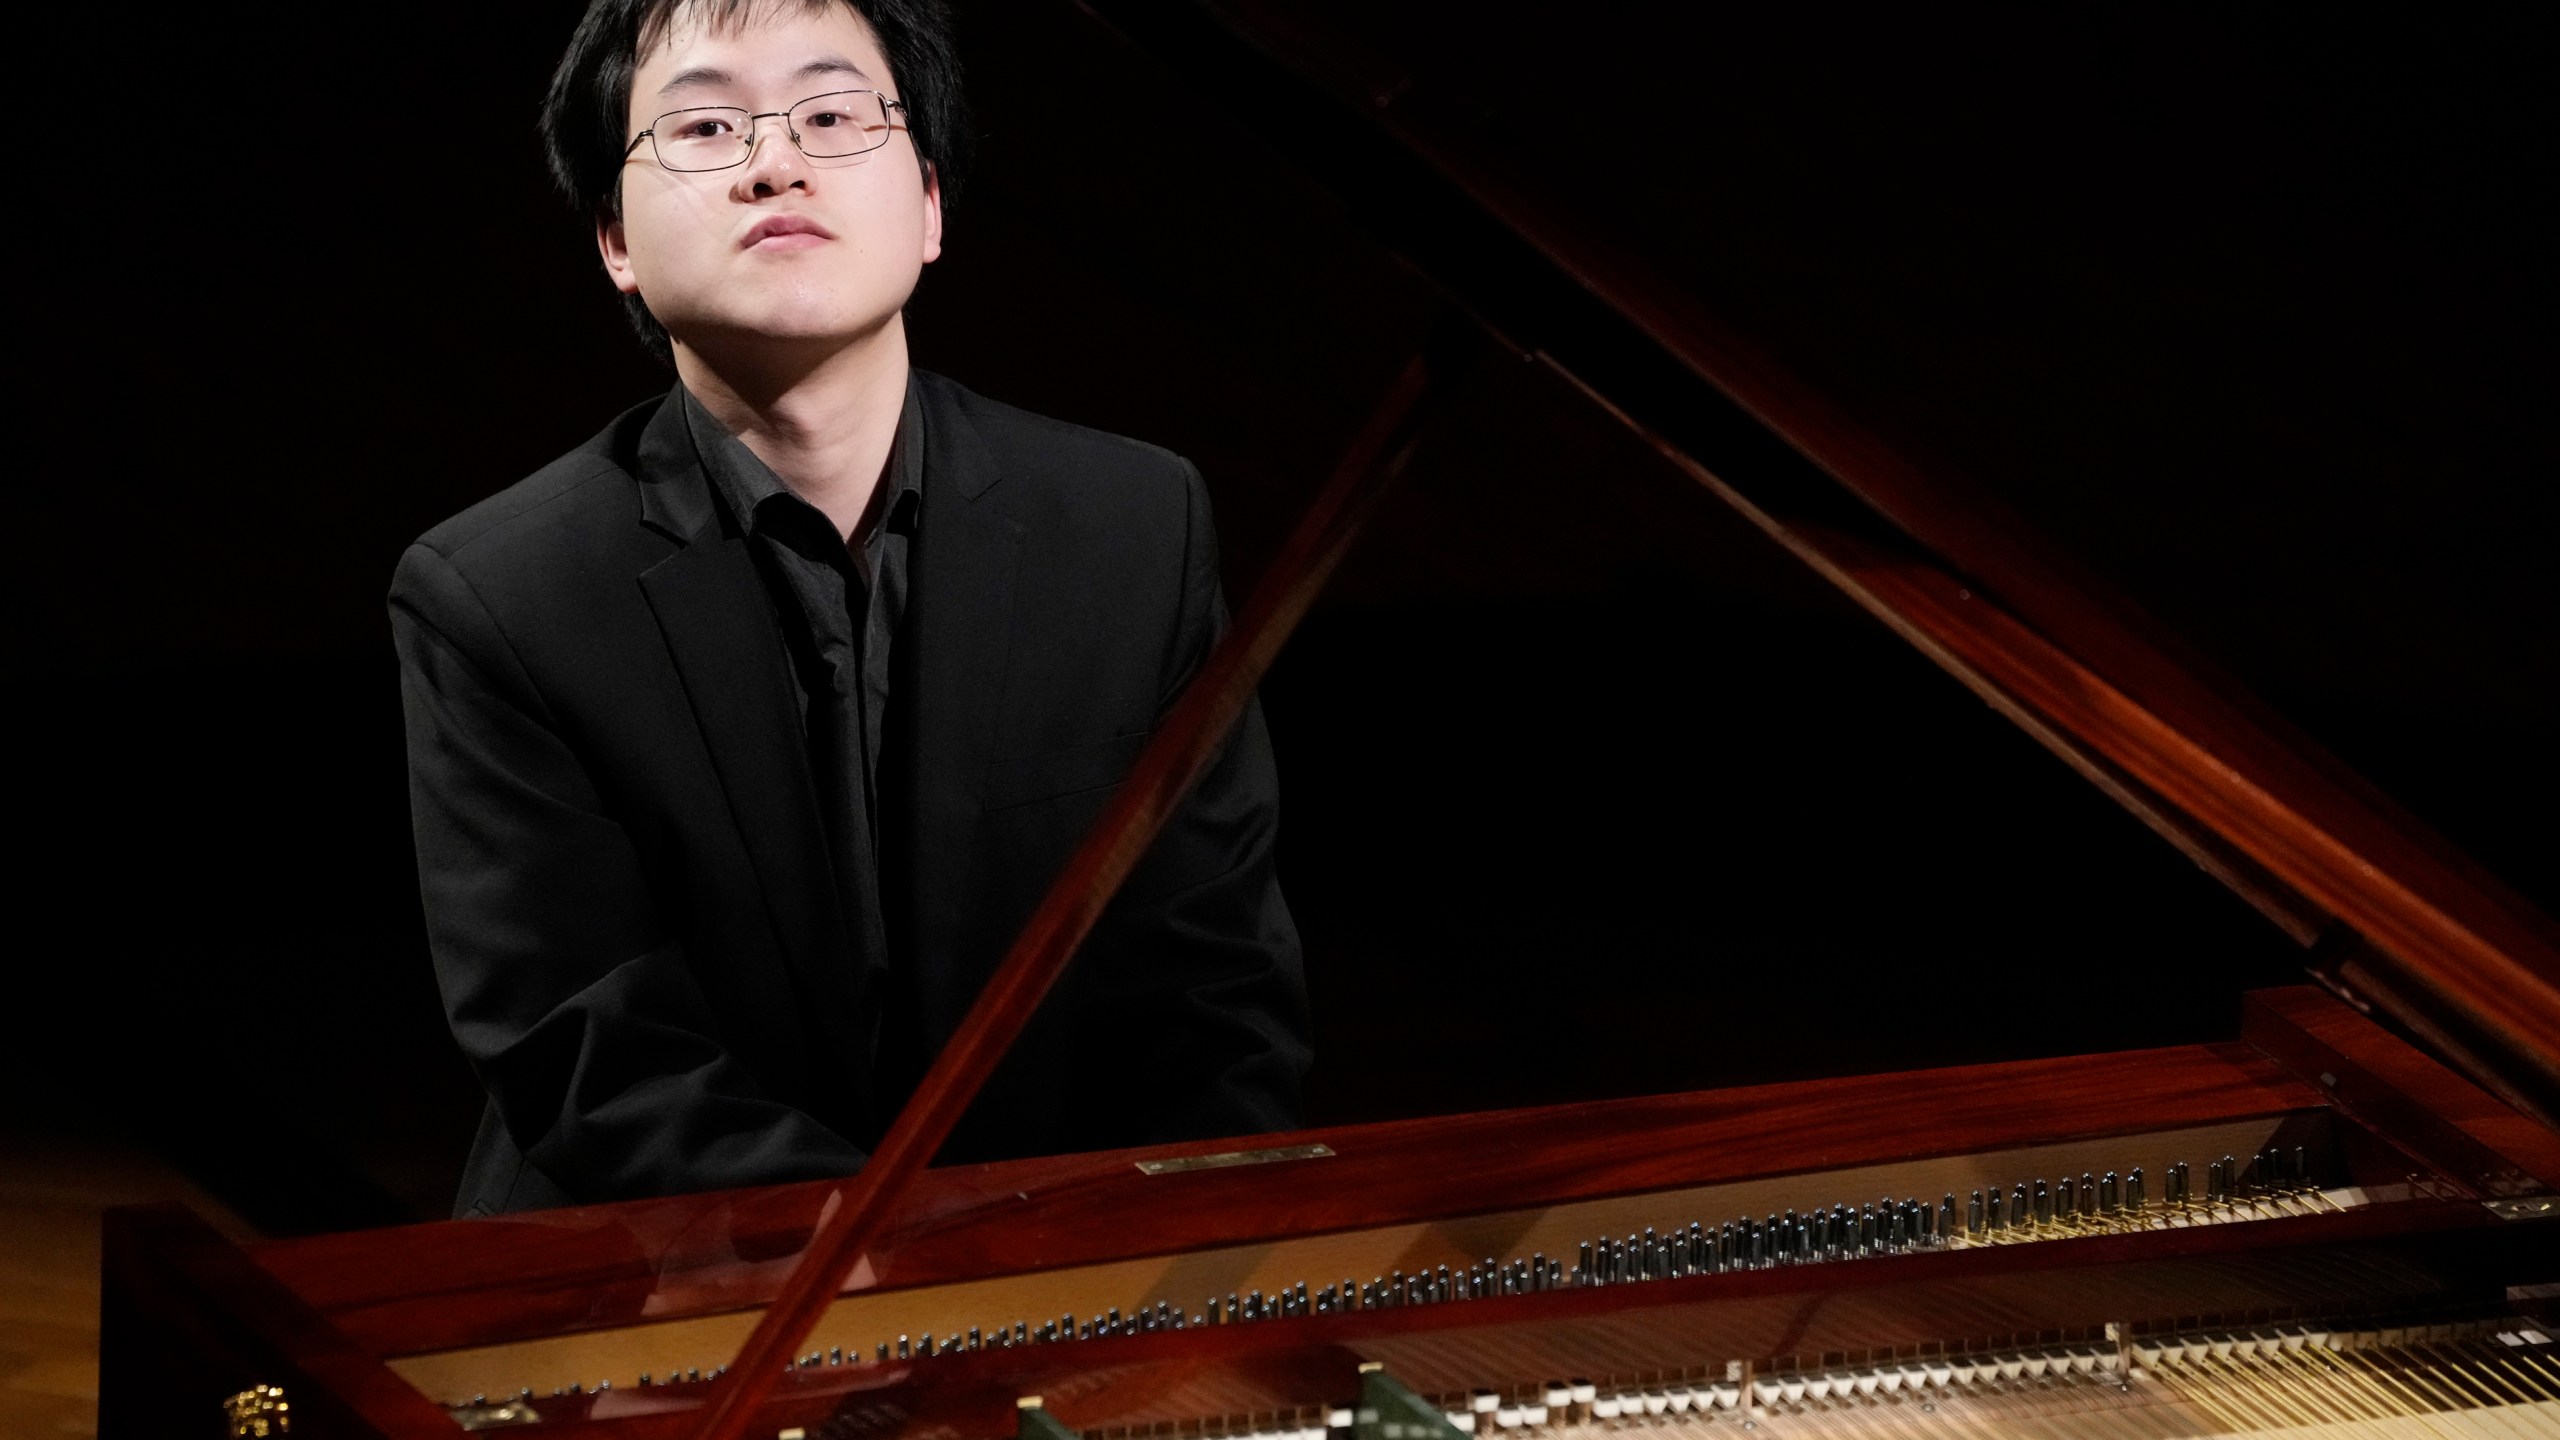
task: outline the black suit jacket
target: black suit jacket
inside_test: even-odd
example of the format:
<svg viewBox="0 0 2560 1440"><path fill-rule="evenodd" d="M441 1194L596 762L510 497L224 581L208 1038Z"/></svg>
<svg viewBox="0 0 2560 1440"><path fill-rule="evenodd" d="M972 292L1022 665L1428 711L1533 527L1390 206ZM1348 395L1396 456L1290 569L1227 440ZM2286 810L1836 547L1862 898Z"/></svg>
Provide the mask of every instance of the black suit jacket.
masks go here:
<svg viewBox="0 0 2560 1440"><path fill-rule="evenodd" d="M390 597L407 716L414 822L431 947L452 1030L491 1096L457 1209L474 1214L839 1174L858 1168L901 1096L869 1094L883 986L852 966L776 613L736 521L714 497L675 402L636 408L572 454L427 533L401 559ZM927 1055L937 1052L1223 622L1213 530L1197 470L1168 452L995 405L939 377L917 376L928 450L906 625L894 648L882 890ZM1259 710L1249 713L955 1134L946 1161L1287 1128L1309 1052L1296 935L1274 879L1275 775Z"/></svg>

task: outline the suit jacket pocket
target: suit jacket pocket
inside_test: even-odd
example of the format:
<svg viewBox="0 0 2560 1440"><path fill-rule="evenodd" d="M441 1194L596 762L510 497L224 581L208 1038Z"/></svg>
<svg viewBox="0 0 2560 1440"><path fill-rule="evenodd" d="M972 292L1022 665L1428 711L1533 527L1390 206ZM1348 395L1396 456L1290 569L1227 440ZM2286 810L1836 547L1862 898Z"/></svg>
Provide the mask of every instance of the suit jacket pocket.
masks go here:
<svg viewBox="0 0 2560 1440"><path fill-rule="evenodd" d="M1016 759L990 761L983 807L988 813L1113 786L1123 780L1149 737L1142 732Z"/></svg>

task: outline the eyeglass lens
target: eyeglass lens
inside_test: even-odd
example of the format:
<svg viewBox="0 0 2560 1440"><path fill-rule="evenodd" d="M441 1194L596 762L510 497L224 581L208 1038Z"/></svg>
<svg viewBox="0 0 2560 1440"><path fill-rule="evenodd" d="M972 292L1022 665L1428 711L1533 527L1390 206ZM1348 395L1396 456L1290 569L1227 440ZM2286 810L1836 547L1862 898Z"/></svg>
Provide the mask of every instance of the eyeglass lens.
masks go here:
<svg viewBox="0 0 2560 1440"><path fill-rule="evenodd" d="M812 158L845 158L879 148L890 136L889 116L884 99L873 91L845 91L803 99L787 113L787 124L803 153ZM727 168L743 162L751 150L752 128L750 111L730 107L694 107L662 115L652 124L652 140L661 164L671 171L695 171Z"/></svg>

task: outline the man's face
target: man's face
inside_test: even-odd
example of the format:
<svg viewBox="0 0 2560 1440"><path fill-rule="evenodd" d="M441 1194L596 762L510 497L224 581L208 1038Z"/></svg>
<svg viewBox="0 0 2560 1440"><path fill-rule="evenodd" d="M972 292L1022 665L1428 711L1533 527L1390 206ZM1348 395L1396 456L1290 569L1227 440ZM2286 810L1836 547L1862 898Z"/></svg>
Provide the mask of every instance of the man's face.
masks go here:
<svg viewBox="0 0 2560 1440"><path fill-rule="evenodd" d="M846 158L812 160L793 144L779 115L755 120L752 155L734 168L691 172L668 171L645 140L622 169L622 218L599 227L600 250L618 288L639 294L680 346L699 350L798 344L827 348L858 342L895 324L924 264L938 257L941 219L938 189L926 184L901 111L890 111L895 129L880 148ZM668 111L713 105L776 113L823 92L867 88L897 98L887 64L867 24L841 4L815 10L779 3L749 10L737 24L714 29L680 13L656 48L637 57L627 134L634 137Z"/></svg>

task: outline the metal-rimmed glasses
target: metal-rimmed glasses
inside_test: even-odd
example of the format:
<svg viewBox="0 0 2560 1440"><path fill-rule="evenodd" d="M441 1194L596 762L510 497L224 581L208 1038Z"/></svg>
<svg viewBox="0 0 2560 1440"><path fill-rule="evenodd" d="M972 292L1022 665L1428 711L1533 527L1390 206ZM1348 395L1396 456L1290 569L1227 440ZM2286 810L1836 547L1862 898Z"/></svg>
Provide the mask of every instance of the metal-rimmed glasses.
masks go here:
<svg viewBox="0 0 2560 1440"><path fill-rule="evenodd" d="M755 120L781 117L787 137L806 156L813 159L849 158L885 146L894 127L892 112L905 112L905 104L871 89L832 91L802 100L782 112L752 112L739 107L691 107L661 114L632 140L624 155L627 161L644 140L650 142L660 165L669 171L689 173L731 168L747 161L753 150Z"/></svg>

